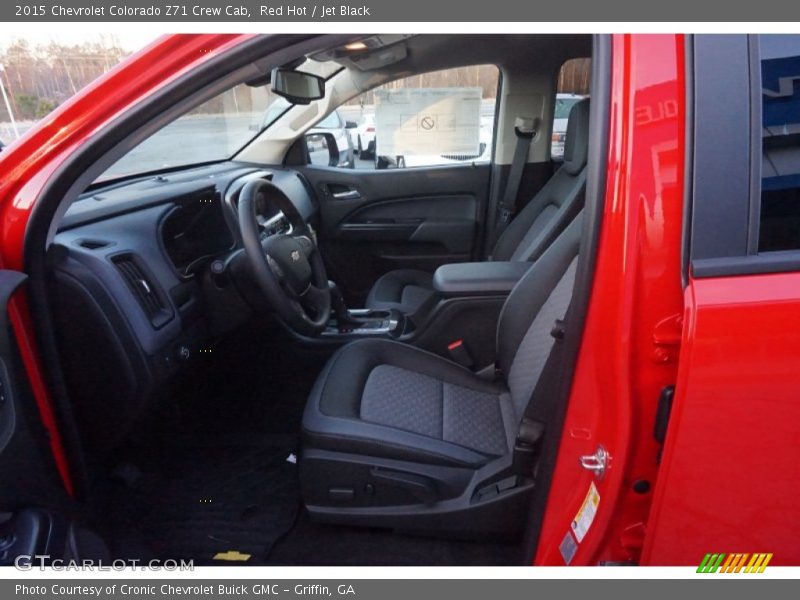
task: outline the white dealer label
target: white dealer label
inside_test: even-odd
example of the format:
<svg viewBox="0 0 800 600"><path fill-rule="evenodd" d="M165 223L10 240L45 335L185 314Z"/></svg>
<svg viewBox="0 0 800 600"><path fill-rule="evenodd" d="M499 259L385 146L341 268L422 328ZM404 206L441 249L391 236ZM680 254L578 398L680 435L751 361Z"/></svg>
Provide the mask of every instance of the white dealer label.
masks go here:
<svg viewBox="0 0 800 600"><path fill-rule="evenodd" d="M456 154L479 155L480 115L482 89L477 88L412 88L376 91L376 130L377 152L380 156L396 157L400 156Z"/></svg>
<svg viewBox="0 0 800 600"><path fill-rule="evenodd" d="M596 515L599 504L600 496L593 481L590 486L587 494L580 509L576 515L571 525L572 530L578 542L582 541L591 526Z"/></svg>

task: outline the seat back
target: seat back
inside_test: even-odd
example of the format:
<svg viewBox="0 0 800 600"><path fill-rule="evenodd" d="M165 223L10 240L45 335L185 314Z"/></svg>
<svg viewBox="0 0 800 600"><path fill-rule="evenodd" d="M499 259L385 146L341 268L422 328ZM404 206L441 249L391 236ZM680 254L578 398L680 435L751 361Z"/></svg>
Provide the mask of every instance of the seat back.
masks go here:
<svg viewBox="0 0 800 600"><path fill-rule="evenodd" d="M585 191L586 176L585 169L588 151L589 115L589 98L576 103L570 111L565 142L564 162L546 184L505 229L495 245L491 259L499 261L535 261L582 208Z"/></svg>
<svg viewBox="0 0 800 600"><path fill-rule="evenodd" d="M507 299L501 312L497 334L497 364L506 380L511 394L511 401L517 421L521 419L552 350L555 340L551 333L557 320L563 319L571 299L574 285L577 261L580 245L583 216L582 211L567 227L532 266L514 288Z"/></svg>

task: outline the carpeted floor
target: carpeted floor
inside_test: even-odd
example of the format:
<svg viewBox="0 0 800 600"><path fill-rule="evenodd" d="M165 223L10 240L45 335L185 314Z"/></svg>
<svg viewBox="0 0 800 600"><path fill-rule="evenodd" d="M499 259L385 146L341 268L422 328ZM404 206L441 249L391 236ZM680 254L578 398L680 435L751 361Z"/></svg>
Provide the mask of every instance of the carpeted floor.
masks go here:
<svg viewBox="0 0 800 600"><path fill-rule="evenodd" d="M194 559L195 564L230 564L213 558L220 553L232 552L252 555L247 563L264 564L277 541L291 530L300 506L296 464L286 461L292 448L264 445L224 445L212 442L207 446L179 446L162 449L158 456L137 464L118 467L115 477L105 483L103 519L113 541L112 549L117 556L135 556L143 554L159 558Z"/></svg>
<svg viewBox="0 0 800 600"><path fill-rule="evenodd" d="M518 544L499 543L489 540L482 542L470 542L433 539L401 534L392 531L314 524L305 511L301 510L296 523L288 535L276 544L268 560L272 565L353 566L499 566L520 564L521 550Z"/></svg>
<svg viewBox="0 0 800 600"><path fill-rule="evenodd" d="M263 335L234 340L215 350L214 359L177 387L171 402L164 403L136 433L135 438L113 456L96 482L94 509L95 526L116 558L192 558L196 564L353 565L506 565L519 563L519 546L492 541L468 542L429 539L380 530L313 524L301 507L296 464L285 459L297 450L301 415L309 390L327 356L287 345L277 334ZM248 561L230 562L213 559L217 554L231 551L251 555Z"/></svg>

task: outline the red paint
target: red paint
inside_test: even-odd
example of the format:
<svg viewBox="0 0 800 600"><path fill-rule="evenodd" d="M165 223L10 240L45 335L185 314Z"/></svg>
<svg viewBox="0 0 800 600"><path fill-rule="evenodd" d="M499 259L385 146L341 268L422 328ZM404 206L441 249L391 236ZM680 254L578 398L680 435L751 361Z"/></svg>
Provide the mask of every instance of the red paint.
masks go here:
<svg viewBox="0 0 800 600"><path fill-rule="evenodd" d="M800 564L799 525L796 517L800 402L800 273L694 280L681 290L681 244L686 118L683 41L681 35L616 35L613 39L612 78L606 195L595 282L535 564L562 565L560 545L594 480L601 498L597 515L570 564L591 565L607 561L646 564L697 564L706 552L774 552L773 564ZM100 129L163 86L251 37L242 35L165 36L82 91L0 155L0 267L22 270L25 231L35 202L57 168ZM73 486L40 363L25 295L21 291L11 300L10 316L53 453L68 491ZM653 432L656 404L662 387L675 384L677 392L661 464ZM593 453L601 443L611 454L611 465L601 481L579 466L578 457ZM638 479L651 483L652 492L637 495L631 487Z"/></svg>
<svg viewBox="0 0 800 600"><path fill-rule="evenodd" d="M596 274L559 454L535 563L541 565L564 565L559 547L594 480L601 497L596 518L570 564L591 565L606 561L635 562L639 560L652 494L637 495L630 487L638 479L656 482L658 446L652 436L658 395L664 386L676 383L678 330L673 317L682 313L680 244L683 194L682 190L685 122L683 36L655 35L616 35L613 41L611 106L607 189ZM579 456L594 453L600 443L611 455L611 465L601 481L579 465Z"/></svg>
<svg viewBox="0 0 800 600"><path fill-rule="evenodd" d="M161 38L99 78L57 109L0 154L0 170L3 174L0 184L0 268L24 271L23 251L26 228L35 203L45 185L63 162L100 129L110 124L115 118L177 78L253 36L214 34L210 35L174 35ZM23 290L14 295L9 305L9 314L43 424L48 432L52 451L66 489L72 494L73 485L45 377L40 365L33 328Z"/></svg>
<svg viewBox="0 0 800 600"><path fill-rule="evenodd" d="M797 518L800 433L800 272L691 280L685 294L685 321L677 392L670 423L643 556L643 564L697 564L706 552L774 552L771 565L800 565L800 522Z"/></svg>

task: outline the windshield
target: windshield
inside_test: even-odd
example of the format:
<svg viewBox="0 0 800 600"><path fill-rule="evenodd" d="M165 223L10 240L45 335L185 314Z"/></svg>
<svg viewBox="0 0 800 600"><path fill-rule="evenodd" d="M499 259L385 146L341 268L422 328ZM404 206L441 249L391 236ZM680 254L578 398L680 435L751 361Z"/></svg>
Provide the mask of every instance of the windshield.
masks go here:
<svg viewBox="0 0 800 600"><path fill-rule="evenodd" d="M244 84L240 84L207 101L163 128L134 148L102 174L96 181L102 181L141 173L229 159L290 107L290 103L280 99L283 103L280 109L274 104L279 97L273 94L267 86L253 87ZM276 106L275 110L268 114L267 107Z"/></svg>
<svg viewBox="0 0 800 600"><path fill-rule="evenodd" d="M134 148L97 178L95 182L105 182L113 179L156 171L180 168L198 164L229 160L286 112L294 106L282 97L272 93L269 85L253 87L244 84L240 84L210 99L161 129ZM321 76L327 80L341 70L341 66L331 61L325 62L306 60L297 70Z"/></svg>
<svg viewBox="0 0 800 600"><path fill-rule="evenodd" d="M329 129L337 129L342 126L340 120L339 116L337 111L334 111L319 123L316 126L316 128Z"/></svg>
<svg viewBox="0 0 800 600"><path fill-rule="evenodd" d="M570 111L573 105L582 98L576 96L575 97L559 98L556 99L555 110L555 119L568 119Z"/></svg>

